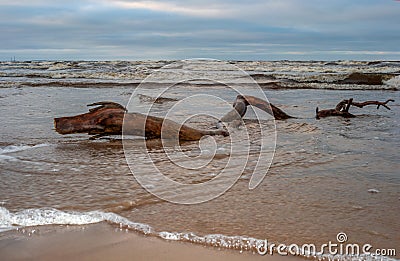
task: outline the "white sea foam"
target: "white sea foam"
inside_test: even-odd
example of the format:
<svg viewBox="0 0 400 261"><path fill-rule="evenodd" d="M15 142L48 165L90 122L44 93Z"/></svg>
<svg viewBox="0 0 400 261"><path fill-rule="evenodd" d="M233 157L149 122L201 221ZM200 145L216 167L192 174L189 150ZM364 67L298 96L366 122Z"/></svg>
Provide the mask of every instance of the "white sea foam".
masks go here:
<svg viewBox="0 0 400 261"><path fill-rule="evenodd" d="M373 188L372 189L368 189L368 192L371 193L379 193L381 192L377 189Z"/></svg>
<svg viewBox="0 0 400 261"><path fill-rule="evenodd" d="M16 158L8 155L1 155L0 153L0 160L14 161L17 160Z"/></svg>
<svg viewBox="0 0 400 261"><path fill-rule="evenodd" d="M173 232L164 231L160 232L156 232L151 226L144 224L131 221L114 213L98 211L80 212L71 211L66 212L51 208L28 209L13 213L3 207L0 207L0 232L8 231L13 229L31 226L50 225L86 225L106 221L112 224L117 225L121 228L129 229L138 232L155 236L167 240L189 242L208 246L245 251L252 251L257 253L257 247L262 246L265 240L244 236L229 236L221 234L212 234L201 236L191 232L187 233ZM376 260L371 256L364 255L357 257L357 260ZM325 254L318 254L316 257L323 260L333 257ZM353 256L341 256L341 260L354 260ZM397 259L383 257L379 260L395 260ZM301 255L305 257L310 257L310 253L302 253Z"/></svg>
<svg viewBox="0 0 400 261"><path fill-rule="evenodd" d="M384 84L391 87L392 88L400 89L400 75L397 76L392 78L386 81L384 81Z"/></svg>
<svg viewBox="0 0 400 261"><path fill-rule="evenodd" d="M148 225L132 222L125 218L113 213L107 213L99 211L81 212L66 212L51 208L28 209L13 213L9 211L4 207L0 207L0 229L5 230L20 227L48 225L83 225L96 223L106 221L124 226L143 233L148 234L152 232L152 228Z"/></svg>
<svg viewBox="0 0 400 261"><path fill-rule="evenodd" d="M48 68L47 70L61 70L68 69L70 68L69 64L61 63L57 63L53 65Z"/></svg>
<svg viewBox="0 0 400 261"><path fill-rule="evenodd" d="M0 149L0 155L5 154L17 152L27 150L32 149L49 146L49 144L38 144L36 145L11 145L1 148Z"/></svg>

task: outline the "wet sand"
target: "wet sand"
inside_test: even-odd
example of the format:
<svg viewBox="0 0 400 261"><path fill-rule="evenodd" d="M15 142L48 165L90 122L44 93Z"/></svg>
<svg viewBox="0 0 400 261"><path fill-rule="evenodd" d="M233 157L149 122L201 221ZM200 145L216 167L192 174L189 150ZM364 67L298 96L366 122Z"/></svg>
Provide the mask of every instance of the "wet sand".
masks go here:
<svg viewBox="0 0 400 261"><path fill-rule="evenodd" d="M0 238L0 260L228 260L232 261L241 260L265 260L269 261L300 260L299 258L274 255L261 256L260 254L245 251L241 253L236 251L203 246L187 243L162 240L154 237L141 235L134 232L127 232L111 226L105 223L83 226L48 226L32 228L25 228L24 232L20 231L9 231L2 234Z"/></svg>

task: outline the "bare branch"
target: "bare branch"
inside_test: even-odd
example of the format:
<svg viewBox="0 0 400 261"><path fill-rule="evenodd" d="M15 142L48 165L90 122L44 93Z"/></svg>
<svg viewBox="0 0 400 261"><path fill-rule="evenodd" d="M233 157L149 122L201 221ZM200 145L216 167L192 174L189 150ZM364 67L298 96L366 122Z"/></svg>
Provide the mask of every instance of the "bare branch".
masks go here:
<svg viewBox="0 0 400 261"><path fill-rule="evenodd" d="M377 110L381 106L385 107L386 109L390 110L386 103L393 102L395 101L392 99L388 99L388 100L384 102L376 101L354 102L352 97L348 100L343 100L336 105L335 109L321 110L320 112L317 106L316 111L316 119L319 119L323 117L335 116L339 116L347 118L355 117L356 116L350 113L349 114L349 110L352 105L361 108L368 105L377 105Z"/></svg>

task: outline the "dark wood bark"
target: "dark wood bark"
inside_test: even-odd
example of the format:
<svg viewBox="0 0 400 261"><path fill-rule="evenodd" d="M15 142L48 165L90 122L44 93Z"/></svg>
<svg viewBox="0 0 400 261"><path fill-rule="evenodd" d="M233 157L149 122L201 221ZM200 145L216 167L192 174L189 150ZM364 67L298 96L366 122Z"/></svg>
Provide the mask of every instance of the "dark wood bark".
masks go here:
<svg viewBox="0 0 400 261"><path fill-rule="evenodd" d="M179 137L179 140L197 140L206 135L221 135L228 136L227 130L199 130L186 125L182 125L170 120L157 117L144 115L139 113L127 113L125 108L119 104L111 102L98 102L87 106L99 106L92 108L86 113L70 117L55 118L54 121L56 131L61 134L86 133L90 135L94 135L93 138L109 135L119 135L123 132L127 135L143 136L147 138L161 138L175 138Z"/></svg>
<svg viewBox="0 0 400 261"><path fill-rule="evenodd" d="M323 110L319 111L318 106L316 109L316 119L318 119L331 116L340 116L346 118L351 118L356 117L356 116L348 112L344 111L339 111L335 109L331 109Z"/></svg>
<svg viewBox="0 0 400 261"><path fill-rule="evenodd" d="M386 105L390 102L394 102L393 98L388 100L384 102L376 101L354 102L352 98L347 100L343 100L336 105L335 109L331 109L323 110L319 111L318 106L316 109L316 119L319 119L324 117L335 116L339 116L347 118L357 117L356 116L348 112L351 106L355 106L361 108L365 106L372 105L377 105L377 110L381 106L385 107L386 109L390 110L390 107Z"/></svg>

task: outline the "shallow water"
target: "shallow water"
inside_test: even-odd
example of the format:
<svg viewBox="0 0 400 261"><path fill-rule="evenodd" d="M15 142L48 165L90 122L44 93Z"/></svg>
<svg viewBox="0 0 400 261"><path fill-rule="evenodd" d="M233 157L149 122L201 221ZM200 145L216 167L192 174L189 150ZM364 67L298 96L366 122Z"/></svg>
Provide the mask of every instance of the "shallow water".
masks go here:
<svg viewBox="0 0 400 261"><path fill-rule="evenodd" d="M276 243L297 244L309 243L320 244L335 241L337 232L346 232L350 242L370 244L377 248L394 248L400 246L399 187L400 107L397 102L390 105L393 110L371 107L350 109L359 117L352 119L330 118L314 120L315 107L332 109L341 99L353 97L355 101L400 99L398 91L304 90L264 90L270 102L297 118L284 121L275 121L277 133L276 150L271 168L262 183L254 191L247 188L256 161L260 137L256 122L247 119L246 124L252 144L248 165L235 185L220 197L202 204L183 205L166 202L150 194L137 183L127 165L121 139L89 141L87 135L59 135L54 131L53 118L86 112L89 103L108 99L126 105L133 91L130 87L94 88L46 87L16 87L0 88L0 104L3 126L0 133L0 228L5 229L15 226L65 223L70 224L92 223L104 220L130 227L135 230L147 231L148 227L134 227L132 222L146 224L162 238L183 238L183 233L193 233L199 236L217 234L265 239ZM192 184L210 180L224 167L229 156L223 146L229 143L229 137L216 137L220 151L212 163L196 171L183 170L170 164L158 142L152 141L150 156L171 179ZM167 96L179 99L197 93L217 95L234 102L235 94L217 85L199 89L197 85L174 88ZM216 123L211 119L199 117L190 122L196 127L210 128ZM197 155L200 149L195 141L182 145L186 153ZM174 102L155 105L154 114L162 115ZM274 120L267 118L261 122L261 128L267 132L274 129ZM142 152L133 139L131 153L140 157ZM147 104L136 97L135 104L138 112ZM146 96L156 92L155 88L145 91ZM239 136L243 134L243 126L234 133ZM167 147L170 153L177 155L175 148ZM64 212L73 213L78 216L64 216ZM178 232L174 234L159 233L163 231ZM213 244L205 240L204 244Z"/></svg>

